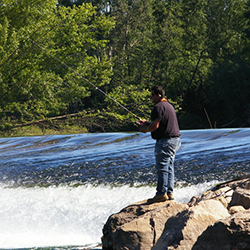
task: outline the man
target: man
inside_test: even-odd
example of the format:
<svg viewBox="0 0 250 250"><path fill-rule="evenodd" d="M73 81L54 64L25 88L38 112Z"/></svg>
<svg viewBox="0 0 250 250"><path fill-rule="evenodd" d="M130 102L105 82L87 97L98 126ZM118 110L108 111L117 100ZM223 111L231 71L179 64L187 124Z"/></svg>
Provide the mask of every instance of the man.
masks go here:
<svg viewBox="0 0 250 250"><path fill-rule="evenodd" d="M175 155L181 144L180 139L180 133L177 119L175 111L173 107L167 100L165 97L165 92L161 86L154 86L151 90L151 100L155 105L151 113L151 121L150 123L143 121L141 121L145 123L141 125L139 130L144 133L151 132L151 137L156 140L155 147L155 156L157 173L158 177L157 186L157 190L156 194L152 199L148 199L148 203L152 203L161 202L168 200L173 200L174 174L174 161Z"/></svg>

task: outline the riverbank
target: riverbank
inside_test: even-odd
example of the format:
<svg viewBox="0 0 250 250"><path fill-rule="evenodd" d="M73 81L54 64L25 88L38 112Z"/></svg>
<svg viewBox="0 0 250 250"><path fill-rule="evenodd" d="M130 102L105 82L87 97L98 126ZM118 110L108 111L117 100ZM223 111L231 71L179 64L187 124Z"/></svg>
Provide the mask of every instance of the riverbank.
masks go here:
<svg viewBox="0 0 250 250"><path fill-rule="evenodd" d="M24 124L16 126L9 126L4 129L0 130L0 138L9 137L37 136L44 135L58 135L71 134L92 133L119 132L134 131L138 130L137 126L130 120L117 120L113 118L107 117L93 117L90 116L86 117L76 117L67 119L57 120L48 120L41 122L28 125Z"/></svg>
<svg viewBox="0 0 250 250"><path fill-rule="evenodd" d="M10 137L17 137L32 136L51 135L55 135L74 134L86 133L88 132L87 128L78 126L79 125L69 125L71 126L65 125L54 126L50 126L30 125L32 126L27 126L6 130L0 131L0 136L1 138Z"/></svg>
<svg viewBox="0 0 250 250"><path fill-rule="evenodd" d="M96 113L94 114L87 114L83 115L77 114L77 116L68 117L67 115L49 118L36 121L32 121L21 123L1 124L0 129L0 137L18 137L29 136L52 135L77 134L84 133L95 133L118 132L125 132L138 131L138 127L136 124L137 121L129 116L126 117L111 113ZM178 117L179 125L181 130L206 129L217 128L209 126L207 121L192 119L191 120L191 116L183 115Z"/></svg>

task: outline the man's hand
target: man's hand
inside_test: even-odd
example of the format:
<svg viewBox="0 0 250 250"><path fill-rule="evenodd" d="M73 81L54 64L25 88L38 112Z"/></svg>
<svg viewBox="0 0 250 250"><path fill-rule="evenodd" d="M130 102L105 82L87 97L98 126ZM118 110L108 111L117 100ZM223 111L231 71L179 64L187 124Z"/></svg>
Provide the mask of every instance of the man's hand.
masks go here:
<svg viewBox="0 0 250 250"><path fill-rule="evenodd" d="M160 120L156 120L152 121L150 124L150 122L146 122L146 121L141 124L139 128L139 131L144 133L148 132L152 132L156 130L157 129L158 129L160 122Z"/></svg>
<svg viewBox="0 0 250 250"><path fill-rule="evenodd" d="M142 124L141 126L140 124L139 131L144 133L148 132L148 127L150 126L146 124Z"/></svg>
<svg viewBox="0 0 250 250"><path fill-rule="evenodd" d="M139 131L145 133L149 131L147 130L150 124L151 123L145 120L140 120L140 122Z"/></svg>

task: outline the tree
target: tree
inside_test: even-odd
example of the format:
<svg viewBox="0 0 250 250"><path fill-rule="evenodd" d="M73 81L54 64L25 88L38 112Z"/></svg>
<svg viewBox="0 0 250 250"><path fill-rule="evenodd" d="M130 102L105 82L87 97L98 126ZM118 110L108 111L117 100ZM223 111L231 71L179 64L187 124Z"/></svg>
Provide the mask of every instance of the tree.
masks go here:
<svg viewBox="0 0 250 250"><path fill-rule="evenodd" d="M152 11L151 0L147 1L137 0L133 1L125 0L117 1L117 5L110 10L110 15L114 17L116 21L116 26L113 30L110 36L110 48L111 56L115 58L114 65L114 76L112 80L113 87L122 85L120 84L128 85L132 84L138 86L139 82L142 90L146 81L146 88L148 80L149 63L147 62L149 55L148 49L151 43L150 33L152 32Z"/></svg>
<svg viewBox="0 0 250 250"><path fill-rule="evenodd" d="M136 1L124 0L119 1L112 1L110 4L110 10L107 14L114 18L116 22L116 26L111 32L109 37L108 52L109 57L114 61L113 74L111 82L107 89L111 96L115 98L139 116L148 118L149 104L150 104L148 91L150 84L150 74L149 74L151 66L149 62L149 48L151 44L151 35L153 22L152 18L152 1L134 0ZM115 109L115 103L109 102L109 109ZM123 119L128 117L126 112L120 110L120 114L124 115Z"/></svg>
<svg viewBox="0 0 250 250"><path fill-rule="evenodd" d="M246 123L249 110L249 106L247 100L250 93L249 86L249 67L246 62L245 50L246 46L246 37L244 33L247 27L247 19L244 18L244 13L246 5L246 1L240 0L235 1L231 0L222 2L214 0L209 2L207 13L207 17L209 24L208 38L207 45L210 57L213 63L207 83L206 90L208 98L206 105L207 106L212 120L216 121L217 126L241 126Z"/></svg>
<svg viewBox="0 0 250 250"><path fill-rule="evenodd" d="M67 109L74 106L74 103L82 102L86 97L95 96L95 89L88 83L81 78L77 77L71 68L99 87L109 83L110 80L112 63L105 54L104 49L107 42L107 35L114 24L112 20L104 16L97 15L94 7L90 4L83 5L79 7L69 8L56 6L57 1L45 0L47 1L35 0L28 2L24 0L19 1L9 0L5 0L0 3L1 18L0 32L1 36L0 41L0 77L0 86L1 90L0 97L0 119L11 122L33 120L67 113ZM77 108L77 112L87 107L83 103L81 109Z"/></svg>
<svg viewBox="0 0 250 250"><path fill-rule="evenodd" d="M250 68L245 59L239 53L231 60L225 60L221 63L216 65L213 70L210 80L210 85L207 86L207 92L209 97L208 110L210 117L214 124L218 127L240 127L249 126L250 122L250 106L248 101L250 94Z"/></svg>
<svg viewBox="0 0 250 250"><path fill-rule="evenodd" d="M104 0L59 0L58 3L59 6L73 7L74 6L80 6L87 3L90 3L97 8L97 12L101 13L108 12L109 12L111 7L114 1L116 4L116 1Z"/></svg>
<svg viewBox="0 0 250 250"><path fill-rule="evenodd" d="M153 10L154 22L152 36L152 45L150 49L150 62L152 66L151 75L152 78L157 80L158 84L162 85L166 89L169 96L172 96L175 100L176 96L173 90L174 89L173 84L177 87L181 87L179 80L180 80L182 72L182 66L183 58L182 54L183 50L183 28L181 8L181 2L177 1L163 1L154 1L153 6ZM174 91L178 91L177 89Z"/></svg>
<svg viewBox="0 0 250 250"><path fill-rule="evenodd" d="M207 46L210 56L214 63L225 59L225 58L229 59L242 47L244 39L243 31L246 27L246 21L244 17L244 11L246 4L246 0L230 0L224 1L216 0L207 1L205 12L207 20Z"/></svg>
<svg viewBox="0 0 250 250"><path fill-rule="evenodd" d="M213 121L216 122L217 126L228 127L249 126L250 122L250 108L248 100L250 94L249 43L249 38L250 38L248 30L249 22L249 0L247 5L245 1L229 1L224 7L224 13L217 13L218 5L216 5L212 8L219 17L213 19L220 23L223 22L225 24L219 26L215 22L211 27L211 33L214 32L213 39L210 40L210 49L213 51L212 56L214 63L212 69L206 88L209 103L205 104L209 107L209 112Z"/></svg>
<svg viewBox="0 0 250 250"><path fill-rule="evenodd" d="M143 1L137 0L133 1L125 0L118 1L92 0L93 4L98 6L98 10L114 17L116 21L116 27L110 35L109 51L107 54L114 59L113 75L111 83L106 89L116 96L116 92L122 94L118 96L127 104L137 101L143 106L142 100L133 100L131 91L144 94L146 89L153 84L162 84L167 91L167 96L178 102L181 108L181 119L188 120L184 127L191 122L197 127L204 127L204 119L207 123L204 109L208 110L212 117L220 124L231 119L230 114L219 115L218 107L226 100L226 95L221 92L228 84L230 91L238 85L242 86L245 81L239 82L232 74L242 75L238 65L247 70L244 60L250 55L247 51L248 45L246 41L244 32L247 28L247 22L243 15L246 7L246 0L228 0L224 1L214 0L190 0L175 1L171 0L151 0ZM230 74L232 81L227 78ZM74 3L84 2L79 0ZM149 106L144 106L145 111ZM193 117L197 117L195 123ZM232 73L227 74L227 70ZM123 95L125 91L127 96ZM221 93L219 97L217 93Z"/></svg>
<svg viewBox="0 0 250 250"><path fill-rule="evenodd" d="M230 110L222 104L227 102L228 89L233 93L236 86L245 85L243 82L239 82L236 77L233 77L232 72L236 74L242 75L237 65L241 65L246 71L247 67L244 64L242 49L244 48L245 41L244 30L246 26L246 21L243 16L246 1L242 0L216 1L218 0L204 1L188 1L184 8L186 11L182 14L185 18L184 24L187 24L188 29L185 29L185 40L188 47L187 51L193 51L193 55L196 55L196 60L193 56L193 67L191 80L185 91L182 107L183 109L182 114L186 114L198 115L200 118L198 122L204 127L201 117L205 118L204 109L208 111L211 117L215 122L215 126L219 126L233 120L232 114L242 109L236 108L237 104L230 107L235 107L235 111ZM230 102L232 103L241 95L238 95ZM189 50L191 44L194 50ZM188 22L193 23L193 25L189 25ZM191 33L189 32L191 27ZM229 75L231 78L229 81Z"/></svg>

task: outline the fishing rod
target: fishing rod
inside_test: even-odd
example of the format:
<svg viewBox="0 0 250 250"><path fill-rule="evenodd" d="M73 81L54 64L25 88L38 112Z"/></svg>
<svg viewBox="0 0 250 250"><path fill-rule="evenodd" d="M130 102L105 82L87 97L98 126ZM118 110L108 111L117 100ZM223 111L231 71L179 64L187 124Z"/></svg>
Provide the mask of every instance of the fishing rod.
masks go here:
<svg viewBox="0 0 250 250"><path fill-rule="evenodd" d="M54 59L61 63L63 65L71 71L75 73L78 76L84 80L97 90L102 94L104 95L113 101L130 114L136 118L141 121L141 118L140 118L135 114L128 109L123 105L109 95L105 92L99 88L86 78L84 77L71 67L54 55L52 54L45 48L34 41L29 37L27 38L35 45L44 51L50 56ZM139 123L138 124L139 126Z"/></svg>
<svg viewBox="0 0 250 250"><path fill-rule="evenodd" d="M15 53L20 47L21 44L25 44L26 41L27 40L32 36L32 33L28 38L24 38L27 39L25 40L21 43L19 45L7 58L0 66L4 65ZM53 28L49 28L51 29L47 31L43 36L39 37L39 39L37 40L39 40L44 37L56 27L58 27L58 24L55 25L51 27ZM33 34L35 34L38 30L38 29L34 31ZM12 26L10 27L14 28L10 23L9 26ZM63 23L62 21L59 23ZM26 51L22 52L25 53L25 52Z"/></svg>
<svg viewBox="0 0 250 250"><path fill-rule="evenodd" d="M102 94L107 97L114 102L119 106L137 119L140 121L135 123L137 124L136 125L141 126L143 123L142 119L132 112L127 108L109 95L105 92L99 88L86 78L80 74L75 70L57 57L49 52L46 48L40 45L35 41L30 38L30 36L25 38L27 39L25 40L30 40L31 42L42 50L46 52L49 56L56 60L71 71L91 85L94 88ZM43 35L43 37L48 34L51 30L55 28L58 25L54 25L47 33ZM8 25L12 26L11 24Z"/></svg>

